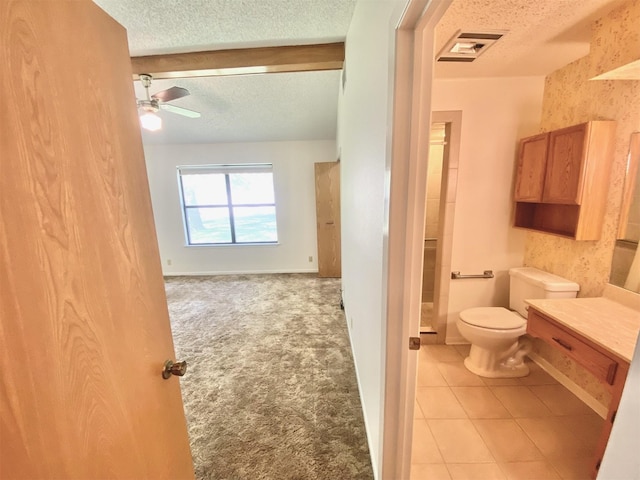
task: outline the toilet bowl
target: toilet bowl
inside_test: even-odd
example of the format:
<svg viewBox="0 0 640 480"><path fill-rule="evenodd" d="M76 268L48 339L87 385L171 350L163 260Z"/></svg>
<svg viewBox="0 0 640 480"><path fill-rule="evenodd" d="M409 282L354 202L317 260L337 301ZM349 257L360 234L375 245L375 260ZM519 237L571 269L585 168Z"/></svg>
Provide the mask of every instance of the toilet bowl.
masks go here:
<svg viewBox="0 0 640 480"><path fill-rule="evenodd" d="M460 334L472 344L469 355L464 362L466 368L477 375L490 378L509 378L527 376L530 368L524 363L524 356L531 351L531 343L524 341L520 342L519 338L526 333L526 320L516 313L501 307L478 307L465 310L461 312L457 324Z"/></svg>
<svg viewBox="0 0 640 480"><path fill-rule="evenodd" d="M460 312L457 326L460 333L471 345L469 356L464 360L465 367L470 371L480 376L494 378L523 377L530 372L523 359L531 350L531 342L522 336L526 333L527 299L574 298L579 290L579 285L561 277L530 267L518 267L509 270L510 280L509 305L511 310L501 307L479 307L466 309Z"/></svg>

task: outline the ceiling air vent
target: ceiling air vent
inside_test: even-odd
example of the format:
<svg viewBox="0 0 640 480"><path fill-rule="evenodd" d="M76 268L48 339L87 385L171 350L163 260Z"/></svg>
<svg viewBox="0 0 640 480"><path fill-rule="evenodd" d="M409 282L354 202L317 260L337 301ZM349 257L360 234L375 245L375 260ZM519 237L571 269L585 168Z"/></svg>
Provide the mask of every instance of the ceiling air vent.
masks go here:
<svg viewBox="0 0 640 480"><path fill-rule="evenodd" d="M462 32L460 29L445 45L436 58L438 62L472 62L505 34L507 30L498 30L479 32Z"/></svg>

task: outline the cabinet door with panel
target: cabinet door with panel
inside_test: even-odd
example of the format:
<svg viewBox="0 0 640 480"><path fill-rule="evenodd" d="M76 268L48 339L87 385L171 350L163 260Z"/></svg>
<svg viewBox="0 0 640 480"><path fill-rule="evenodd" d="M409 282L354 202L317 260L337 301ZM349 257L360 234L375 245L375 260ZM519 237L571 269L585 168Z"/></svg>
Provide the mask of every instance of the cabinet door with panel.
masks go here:
<svg viewBox="0 0 640 480"><path fill-rule="evenodd" d="M516 201L525 202L540 202L542 198L547 160L547 153L549 138L548 132L523 139L520 144L514 197Z"/></svg>
<svg viewBox="0 0 640 480"><path fill-rule="evenodd" d="M542 197L542 202L547 203L573 205L579 205L581 201L582 184L585 161L585 141L587 137L587 124L582 124L549 132L549 143L546 172Z"/></svg>
<svg viewBox="0 0 640 480"><path fill-rule="evenodd" d="M549 233L579 240L599 240L601 233L613 155L614 121L599 120L573 126L526 138L521 140L514 196L516 204L514 226Z"/></svg>

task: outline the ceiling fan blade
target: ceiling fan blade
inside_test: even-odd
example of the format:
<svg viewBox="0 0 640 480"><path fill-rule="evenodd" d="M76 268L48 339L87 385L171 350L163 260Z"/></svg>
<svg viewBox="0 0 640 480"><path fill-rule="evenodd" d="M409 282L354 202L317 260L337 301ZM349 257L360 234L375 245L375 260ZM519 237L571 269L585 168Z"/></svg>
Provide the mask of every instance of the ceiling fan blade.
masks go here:
<svg viewBox="0 0 640 480"><path fill-rule="evenodd" d="M156 93L151 96L151 98L156 99L162 102L166 102L170 101L190 95L189 91L184 88L175 86L170 88Z"/></svg>
<svg viewBox="0 0 640 480"><path fill-rule="evenodd" d="M198 118L202 116L199 112L168 104L160 104L160 108L167 111L191 118Z"/></svg>

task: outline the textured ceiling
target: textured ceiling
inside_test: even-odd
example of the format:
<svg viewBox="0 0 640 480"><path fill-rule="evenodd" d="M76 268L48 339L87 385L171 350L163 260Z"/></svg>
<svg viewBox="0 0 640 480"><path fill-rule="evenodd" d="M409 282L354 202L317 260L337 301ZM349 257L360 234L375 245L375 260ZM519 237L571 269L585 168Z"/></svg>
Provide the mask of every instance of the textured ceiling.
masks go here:
<svg viewBox="0 0 640 480"><path fill-rule="evenodd" d="M193 119L166 112L159 113L163 119L163 129L156 132L143 131L143 142L148 143L203 143L324 139L331 140L336 139L337 100L340 72L336 71L306 72L200 78L154 80L150 89L151 93L176 85L188 89L192 95L171 102L172 104L202 112L202 118ZM136 98L144 98L144 90L139 81L135 82Z"/></svg>
<svg viewBox="0 0 640 480"><path fill-rule="evenodd" d="M102 8L127 29L131 56L236 48L344 42L356 0L136 0L94 0ZM143 143L200 143L335 139L340 71L327 71L152 81L151 93L176 85L187 88L192 95L170 103L202 112L200 119L186 118L162 111L163 129L157 132L143 131ZM144 94L140 82L135 81L136 97L143 98Z"/></svg>
<svg viewBox="0 0 640 480"><path fill-rule="evenodd" d="M344 41L351 18L356 0L135 0L93 0L115 19L127 28L131 54L135 56L165 53L178 53L214 49L336 42Z"/></svg>
<svg viewBox="0 0 640 480"><path fill-rule="evenodd" d="M437 63L435 75L440 78L546 75L571 62L588 54L592 22L620 4L624 0L454 0L436 29L436 54L457 31L471 32L487 30L508 30L507 34L472 63Z"/></svg>
<svg viewBox="0 0 640 480"><path fill-rule="evenodd" d="M357 0L136 0L93 0L127 28L131 55L142 55L246 47L290 45L344 41ZM164 126L161 132L143 132L144 143L196 143L335 139L340 73L333 71L153 81L151 93L176 85L189 89L191 96L176 100L173 104L201 111L201 119L189 119L162 111ZM509 30L506 35L472 64L436 64L436 78L545 75L587 54L591 23L624 0L454 0L436 30L436 52L459 30ZM137 97L143 96L139 82L135 82Z"/></svg>

